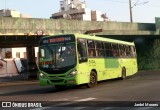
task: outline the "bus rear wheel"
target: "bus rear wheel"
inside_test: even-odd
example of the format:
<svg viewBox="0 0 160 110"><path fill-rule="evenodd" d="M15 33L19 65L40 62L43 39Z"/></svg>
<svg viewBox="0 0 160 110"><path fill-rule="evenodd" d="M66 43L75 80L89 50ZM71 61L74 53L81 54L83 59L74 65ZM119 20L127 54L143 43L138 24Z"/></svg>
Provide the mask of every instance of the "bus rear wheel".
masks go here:
<svg viewBox="0 0 160 110"><path fill-rule="evenodd" d="M87 87L92 88L96 86L97 84L97 74L93 71L91 71L90 76L90 81L87 85Z"/></svg>
<svg viewBox="0 0 160 110"><path fill-rule="evenodd" d="M126 69L124 68L122 68L122 75L121 79L124 80L126 79Z"/></svg>

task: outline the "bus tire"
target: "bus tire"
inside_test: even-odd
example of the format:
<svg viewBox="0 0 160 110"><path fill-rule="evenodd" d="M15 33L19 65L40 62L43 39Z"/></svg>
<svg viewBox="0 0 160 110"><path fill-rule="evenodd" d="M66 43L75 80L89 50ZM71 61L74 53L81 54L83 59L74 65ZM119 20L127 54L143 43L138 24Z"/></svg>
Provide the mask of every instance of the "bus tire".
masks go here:
<svg viewBox="0 0 160 110"><path fill-rule="evenodd" d="M122 75L121 79L124 80L126 79L126 69L124 68L122 68Z"/></svg>
<svg viewBox="0 0 160 110"><path fill-rule="evenodd" d="M66 87L66 85L55 85L55 88L58 90L64 90Z"/></svg>
<svg viewBox="0 0 160 110"><path fill-rule="evenodd" d="M93 71L91 71L90 76L90 81L87 85L88 88L92 88L96 86L97 84L97 74Z"/></svg>

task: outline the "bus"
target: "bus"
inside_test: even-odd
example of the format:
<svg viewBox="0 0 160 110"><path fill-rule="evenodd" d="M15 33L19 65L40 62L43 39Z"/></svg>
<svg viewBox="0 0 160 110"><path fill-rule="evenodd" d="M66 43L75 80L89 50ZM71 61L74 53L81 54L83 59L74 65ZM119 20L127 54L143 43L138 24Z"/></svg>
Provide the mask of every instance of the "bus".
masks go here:
<svg viewBox="0 0 160 110"><path fill-rule="evenodd" d="M138 71L137 63L136 52L135 46L133 42L129 42L117 40L106 38L96 36L81 34L64 34L60 35L56 35L43 37L40 39L39 52L39 61L38 65L39 71L39 81L41 86L54 85L57 89L61 89L68 85L80 85L84 84L90 88L94 87L96 86L98 81L106 80L116 78L126 79L127 76L130 76L134 74Z"/></svg>

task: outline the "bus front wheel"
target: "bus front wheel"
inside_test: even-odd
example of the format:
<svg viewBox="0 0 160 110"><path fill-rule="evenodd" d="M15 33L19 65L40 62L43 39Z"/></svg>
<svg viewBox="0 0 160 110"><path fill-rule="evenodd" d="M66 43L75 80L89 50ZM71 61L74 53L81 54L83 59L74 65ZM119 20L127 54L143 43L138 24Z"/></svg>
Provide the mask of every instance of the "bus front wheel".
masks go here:
<svg viewBox="0 0 160 110"><path fill-rule="evenodd" d="M124 68L122 68L122 75L121 79L124 80L126 79L126 69Z"/></svg>
<svg viewBox="0 0 160 110"><path fill-rule="evenodd" d="M87 85L87 87L92 88L96 86L97 84L97 74L93 71L91 71L90 76L90 81Z"/></svg>

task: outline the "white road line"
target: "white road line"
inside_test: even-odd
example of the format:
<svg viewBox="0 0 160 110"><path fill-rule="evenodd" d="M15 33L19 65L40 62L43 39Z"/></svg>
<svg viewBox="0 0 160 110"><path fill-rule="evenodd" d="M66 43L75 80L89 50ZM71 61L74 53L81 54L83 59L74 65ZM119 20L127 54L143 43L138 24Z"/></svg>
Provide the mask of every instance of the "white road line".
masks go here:
<svg viewBox="0 0 160 110"><path fill-rule="evenodd" d="M79 97L74 97L72 99L70 98L66 98L62 99L50 100L53 101L67 101L77 99Z"/></svg>
<svg viewBox="0 0 160 110"><path fill-rule="evenodd" d="M78 107L74 108L74 110L80 110L85 108L87 107Z"/></svg>
<svg viewBox="0 0 160 110"><path fill-rule="evenodd" d="M84 98L86 99L75 100L71 102L61 103L56 105L56 106L60 106L72 104L79 103L81 101L88 101L96 99L97 98Z"/></svg>
<svg viewBox="0 0 160 110"><path fill-rule="evenodd" d="M104 108L99 109L102 110L110 110L116 107L106 107Z"/></svg>
<svg viewBox="0 0 160 110"><path fill-rule="evenodd" d="M153 110L155 108L153 107L137 107L137 109L135 110ZM158 110L158 109L157 108L157 110Z"/></svg>
<svg viewBox="0 0 160 110"><path fill-rule="evenodd" d="M86 98L84 99L74 100L71 102L67 102L54 105L53 104L54 107L68 105L78 103L81 101L90 101L95 99L97 98ZM43 108L39 108L31 109L32 110L43 110L48 109L53 107L41 107ZM83 109L83 107L77 107L77 110L79 109ZM63 100L65 99L61 100L61 101L65 101ZM77 97L76 96L76 98L77 98ZM52 105L51 104L51 106L52 106Z"/></svg>
<svg viewBox="0 0 160 110"><path fill-rule="evenodd" d="M88 101L96 99L97 98L86 98L86 99L74 100L77 101Z"/></svg>
<svg viewBox="0 0 160 110"><path fill-rule="evenodd" d="M39 108L29 109L32 110L43 110L53 108L51 107L41 107L43 108Z"/></svg>

